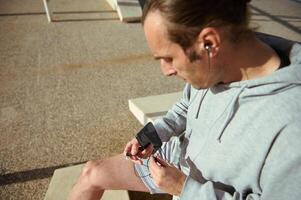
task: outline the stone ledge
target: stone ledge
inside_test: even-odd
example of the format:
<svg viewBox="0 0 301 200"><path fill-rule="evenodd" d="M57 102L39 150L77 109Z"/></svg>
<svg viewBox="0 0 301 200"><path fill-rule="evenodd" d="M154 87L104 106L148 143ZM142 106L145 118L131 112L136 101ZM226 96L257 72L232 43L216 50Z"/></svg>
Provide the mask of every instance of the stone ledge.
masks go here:
<svg viewBox="0 0 301 200"><path fill-rule="evenodd" d="M150 96L132 99L129 100L129 108L130 110L138 120L140 123L144 125L149 122L152 122L157 118L164 116L167 112L182 96L182 92L174 92L176 93L171 93L153 96Z"/></svg>
<svg viewBox="0 0 301 200"><path fill-rule="evenodd" d="M45 200L66 200L70 191L75 183L80 174L84 164L83 164L68 167L55 170L44 199ZM103 194L102 200L129 200L129 196L127 191L123 190L107 190L109 191L105 191L104 196Z"/></svg>

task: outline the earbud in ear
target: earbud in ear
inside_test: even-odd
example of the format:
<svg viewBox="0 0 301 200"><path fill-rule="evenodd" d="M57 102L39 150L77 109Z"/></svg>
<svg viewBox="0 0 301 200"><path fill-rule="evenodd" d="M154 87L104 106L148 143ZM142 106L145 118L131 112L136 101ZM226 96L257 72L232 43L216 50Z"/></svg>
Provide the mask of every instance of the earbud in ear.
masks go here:
<svg viewBox="0 0 301 200"><path fill-rule="evenodd" d="M204 49L209 52L210 52L212 47L211 46L211 45L207 43L204 45Z"/></svg>

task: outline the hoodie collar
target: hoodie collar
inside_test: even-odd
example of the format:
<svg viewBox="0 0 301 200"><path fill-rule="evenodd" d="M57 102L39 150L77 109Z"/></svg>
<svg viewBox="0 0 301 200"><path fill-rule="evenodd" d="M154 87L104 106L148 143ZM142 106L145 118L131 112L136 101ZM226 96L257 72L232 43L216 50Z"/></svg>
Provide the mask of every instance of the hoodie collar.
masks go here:
<svg viewBox="0 0 301 200"><path fill-rule="evenodd" d="M223 119L225 120L217 128L217 141L221 142L222 137L227 127L233 118L238 109L239 98L250 98L256 96L270 95L281 92L288 89L301 85L301 44L296 43L291 46L290 51L288 52L290 60L290 65L286 67L280 69L276 71L270 75L260 78L235 82L228 84L223 84L214 87L219 88L227 89L236 88L237 92L233 96L230 101L226 109L226 115Z"/></svg>

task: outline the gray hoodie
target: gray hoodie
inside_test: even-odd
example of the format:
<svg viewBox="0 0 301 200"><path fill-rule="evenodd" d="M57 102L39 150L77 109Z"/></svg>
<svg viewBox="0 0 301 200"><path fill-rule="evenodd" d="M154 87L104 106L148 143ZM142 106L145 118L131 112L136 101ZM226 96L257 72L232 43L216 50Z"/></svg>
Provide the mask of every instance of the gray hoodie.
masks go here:
<svg viewBox="0 0 301 200"><path fill-rule="evenodd" d="M258 37L278 51L287 54L290 60L290 65L277 70L269 76L257 79L217 85L207 90L197 90L186 84L181 101L175 104L165 117L154 122L155 127L163 141L167 141L173 136L180 136L184 131L185 133L181 146L182 152L180 167L187 176L180 198L184 200L205 200L226 199L237 200L241 199L272 200L301 200L301 103L299 99L301 95L301 45L284 39L260 34Z"/></svg>

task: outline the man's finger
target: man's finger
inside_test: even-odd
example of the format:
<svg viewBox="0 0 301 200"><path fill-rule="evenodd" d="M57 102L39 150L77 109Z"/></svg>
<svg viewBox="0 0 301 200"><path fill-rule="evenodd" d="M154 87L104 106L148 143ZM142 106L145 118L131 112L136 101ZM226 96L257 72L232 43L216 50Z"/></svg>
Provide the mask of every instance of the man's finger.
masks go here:
<svg viewBox="0 0 301 200"><path fill-rule="evenodd" d="M130 155L132 154L127 153L126 155L126 159L131 161L135 163L136 164L143 164L142 160L136 156Z"/></svg>
<svg viewBox="0 0 301 200"><path fill-rule="evenodd" d="M139 145L137 144L133 144L131 149L131 153L132 155L136 155L139 151Z"/></svg>
<svg viewBox="0 0 301 200"><path fill-rule="evenodd" d="M126 144L124 151L124 155L125 155L132 150L131 149L132 144L130 142Z"/></svg>
<svg viewBox="0 0 301 200"><path fill-rule="evenodd" d="M152 144L151 144L145 149L145 153L148 154L152 153L153 149L154 149Z"/></svg>
<svg viewBox="0 0 301 200"><path fill-rule="evenodd" d="M170 165L166 160L162 159L163 158L159 155L156 155L155 157L154 155L154 159L156 163L164 167L170 166Z"/></svg>
<svg viewBox="0 0 301 200"><path fill-rule="evenodd" d="M138 152L138 156L142 158L148 158L151 154L153 150L153 149L152 145L149 145L148 147L141 152Z"/></svg>
<svg viewBox="0 0 301 200"><path fill-rule="evenodd" d="M158 171L162 170L162 168L166 167L158 162L158 161L155 157L151 156L150 159L149 167L152 174L153 175L157 175L161 172Z"/></svg>
<svg viewBox="0 0 301 200"><path fill-rule="evenodd" d="M131 161L135 163L136 164L141 164L139 165L143 164L142 160L140 159L136 159L138 158L132 159L131 157Z"/></svg>

